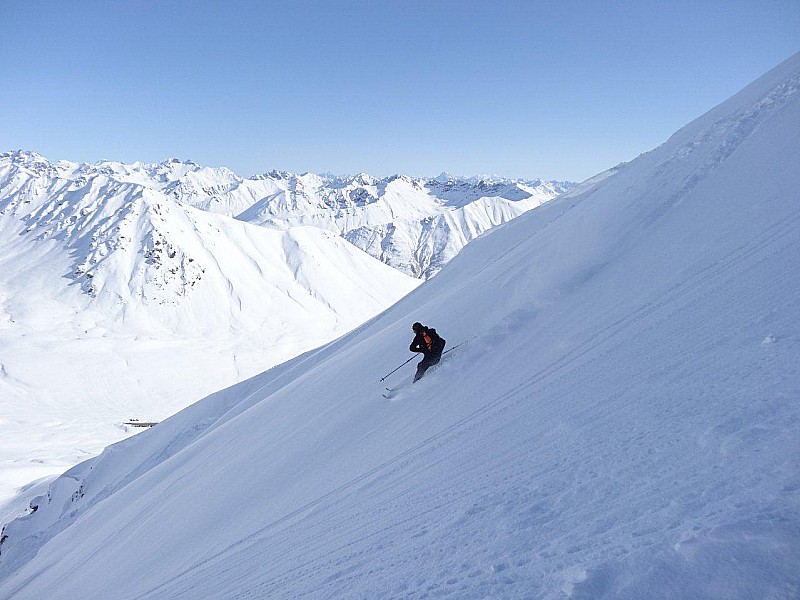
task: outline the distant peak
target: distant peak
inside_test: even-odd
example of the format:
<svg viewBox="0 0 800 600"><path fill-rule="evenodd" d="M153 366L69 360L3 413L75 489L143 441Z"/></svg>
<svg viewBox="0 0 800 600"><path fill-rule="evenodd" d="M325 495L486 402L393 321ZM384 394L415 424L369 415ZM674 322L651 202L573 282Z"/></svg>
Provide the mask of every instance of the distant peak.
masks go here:
<svg viewBox="0 0 800 600"><path fill-rule="evenodd" d="M198 164L190 159L181 159L174 157L170 157L162 162L161 165L184 165L199 166Z"/></svg>
<svg viewBox="0 0 800 600"><path fill-rule="evenodd" d="M0 158L9 158L15 162L49 162L44 156L34 151L18 149L18 150L4 152L0 154Z"/></svg>
<svg viewBox="0 0 800 600"><path fill-rule="evenodd" d="M292 174L286 171L282 171L274 169L273 170L259 174L254 175L249 178L251 180L263 180L267 179L282 180L287 180L291 178Z"/></svg>
<svg viewBox="0 0 800 600"><path fill-rule="evenodd" d="M455 177L451 174L447 172L442 172L437 176L432 179L436 181L443 183L447 183L447 182L455 179Z"/></svg>

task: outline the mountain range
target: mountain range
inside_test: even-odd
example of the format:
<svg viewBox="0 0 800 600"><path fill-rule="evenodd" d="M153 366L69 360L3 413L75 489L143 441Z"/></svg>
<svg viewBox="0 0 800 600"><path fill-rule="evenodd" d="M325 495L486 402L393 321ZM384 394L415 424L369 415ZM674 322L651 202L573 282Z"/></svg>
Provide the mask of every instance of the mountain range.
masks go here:
<svg viewBox="0 0 800 600"><path fill-rule="evenodd" d="M467 243L488 229L515 217L574 187L572 182L509 179L490 176L463 178L443 173L435 178L412 178L401 174L379 179L363 173L353 176L321 175L310 173L300 175L276 170L248 178L241 177L225 167L212 168L174 159L154 164L102 161L92 165L62 161L52 163L36 153L19 151L0 154L0 161L48 182L52 189L54 182L70 182L72 197L82 194L103 196L102 187L113 181L116 187L128 186L150 190L173 199L180 204L274 229L284 230L297 225L311 225L334 232L380 260L414 277L427 278L433 275ZM8 183L0 180L0 188L8 189Z"/></svg>

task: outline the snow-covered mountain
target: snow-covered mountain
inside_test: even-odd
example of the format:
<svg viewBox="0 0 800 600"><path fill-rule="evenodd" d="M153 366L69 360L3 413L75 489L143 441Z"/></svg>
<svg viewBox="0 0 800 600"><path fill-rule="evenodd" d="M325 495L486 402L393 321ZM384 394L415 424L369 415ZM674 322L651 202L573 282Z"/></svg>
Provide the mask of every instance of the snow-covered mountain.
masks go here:
<svg viewBox="0 0 800 600"><path fill-rule="evenodd" d="M0 408L4 417L0 421L0 505L17 486L62 470L130 433L120 424L127 418L161 419L221 387L227 386L337 337L382 310L420 283L376 260L333 233L310 227L271 230L187 206L141 181L141 173L117 165L83 166L64 162L53 164L32 153L7 153L0 156ZM165 180L182 174L187 165L163 164Z"/></svg>
<svg viewBox="0 0 800 600"><path fill-rule="evenodd" d="M298 225L311 225L332 231L384 262L414 277L426 278L436 273L471 240L490 228L507 221L572 188L570 182L510 180L491 176L463 178L443 174L434 179L414 178L399 175L378 179L366 174L344 177L309 173L301 175L275 171L245 179L226 168L203 167L192 162L172 159L156 164L102 161L93 165L60 161L52 164L36 153L18 152L4 155L5 159L53 180L70 179L78 186L102 176L120 184L133 184L165 194L182 204L264 226L283 230Z"/></svg>
<svg viewBox="0 0 800 600"><path fill-rule="evenodd" d="M171 331L211 334L260 327L275 328L298 310L320 316L321 322L308 322L304 329L313 330L343 319L353 323L367 310L381 307L386 300L385 291L400 287L405 294L412 286L335 236L311 227L286 228L280 231L269 230L189 207L154 189L124 176L124 165L91 167L60 163L53 165L30 153L8 153L0 156L0 216L3 220L5 254L17 280L54 279L54 269L62 269L57 275L84 293L84 304L99 307L98 314L113 324L125 320ZM49 252L68 256L68 263L44 258ZM35 259L17 260L23 253Z"/></svg>
<svg viewBox="0 0 800 600"><path fill-rule="evenodd" d="M301 224L312 225L334 231L378 259L414 277L427 278L435 274L470 241L491 228L508 221L572 188L569 182L558 182L451 178L417 179L399 175L378 180L365 174L347 178L326 178L311 174L301 176L273 172L242 183L248 189L261 186L262 198L237 215L238 219L278 229ZM238 210L243 204L237 201L234 205Z"/></svg>
<svg viewBox="0 0 800 600"><path fill-rule="evenodd" d="M31 513L7 526L0 550L0 598L276 598L450 597L455 598L795 598L800 590L800 368L800 168L800 53L686 127L659 147L473 242L437 275L381 315L339 341L207 398L139 436L126 440L66 473L32 504ZM401 361L415 319L433 325L456 348L436 371L384 402L378 379ZM389 380L408 382L410 365Z"/></svg>

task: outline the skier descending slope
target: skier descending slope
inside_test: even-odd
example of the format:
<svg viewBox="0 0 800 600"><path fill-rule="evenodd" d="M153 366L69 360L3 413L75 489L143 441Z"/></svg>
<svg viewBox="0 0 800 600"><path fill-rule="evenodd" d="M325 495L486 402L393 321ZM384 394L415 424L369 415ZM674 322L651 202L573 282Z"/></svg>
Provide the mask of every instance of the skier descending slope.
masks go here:
<svg viewBox="0 0 800 600"><path fill-rule="evenodd" d="M418 364L416 373L413 381L415 382L423 376L429 367L439 364L446 341L437 334L435 329L426 327L419 322L415 322L412 327L415 336L409 348L411 352L420 352L424 354L423 360Z"/></svg>

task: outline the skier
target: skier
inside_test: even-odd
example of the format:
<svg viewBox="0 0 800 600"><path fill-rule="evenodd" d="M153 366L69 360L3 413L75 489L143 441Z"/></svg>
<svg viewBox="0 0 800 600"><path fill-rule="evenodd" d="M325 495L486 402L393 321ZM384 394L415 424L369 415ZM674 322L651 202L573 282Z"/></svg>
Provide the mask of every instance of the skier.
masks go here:
<svg viewBox="0 0 800 600"><path fill-rule="evenodd" d="M415 336L409 348L411 352L420 352L424 354L424 358L418 365L416 373L413 380L415 382L423 376L428 368L439 363L446 341L437 334L435 329L426 327L419 322L415 322L412 327Z"/></svg>

